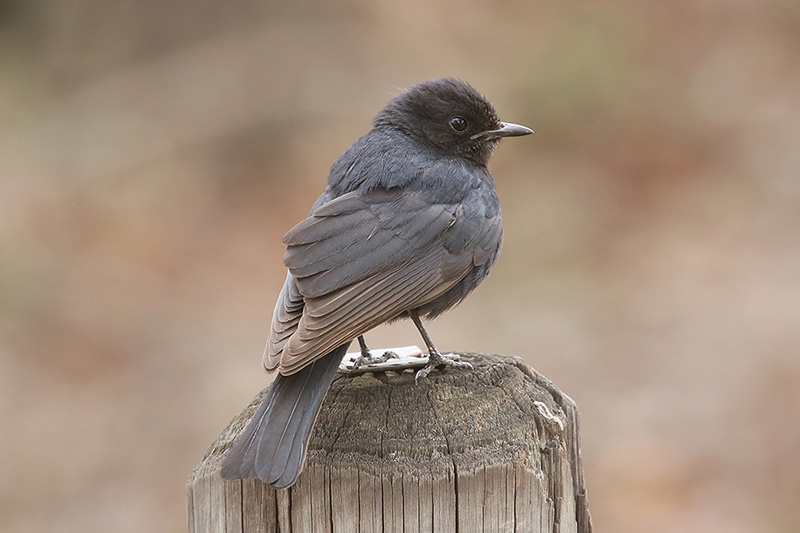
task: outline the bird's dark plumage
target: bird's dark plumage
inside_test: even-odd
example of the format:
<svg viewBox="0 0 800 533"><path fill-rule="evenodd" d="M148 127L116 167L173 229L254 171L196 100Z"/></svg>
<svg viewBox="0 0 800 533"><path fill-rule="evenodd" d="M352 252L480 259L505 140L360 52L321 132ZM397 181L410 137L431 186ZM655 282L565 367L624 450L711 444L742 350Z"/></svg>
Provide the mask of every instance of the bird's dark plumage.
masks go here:
<svg viewBox="0 0 800 533"><path fill-rule="evenodd" d="M318 359L290 377L279 375L273 383L250 423L226 457L221 473L223 478L257 478L278 488L285 488L295 482L302 468L309 435L320 406L335 373L350 344L346 343L330 353Z"/></svg>
<svg viewBox="0 0 800 533"><path fill-rule="evenodd" d="M501 211L494 182L486 166L493 148L501 137L532 133L525 127L500 122L490 103L467 83L451 79L440 79L418 84L392 100L375 118L373 129L353 144L332 166L327 187L306 218L285 235L285 264L289 271L276 305L264 359L265 369L280 372L258 412L226 458L222 470L223 478L257 477L280 488L293 484L301 471L311 427L337 367L351 341L379 324L413 314L433 318L460 302L487 275L502 245Z"/></svg>

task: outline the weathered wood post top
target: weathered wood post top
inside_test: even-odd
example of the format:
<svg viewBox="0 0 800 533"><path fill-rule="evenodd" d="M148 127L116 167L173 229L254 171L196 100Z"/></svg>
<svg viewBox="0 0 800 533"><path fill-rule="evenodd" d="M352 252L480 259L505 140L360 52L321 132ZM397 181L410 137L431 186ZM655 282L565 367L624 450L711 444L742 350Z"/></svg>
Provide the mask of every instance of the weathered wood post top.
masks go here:
<svg viewBox="0 0 800 533"><path fill-rule="evenodd" d="M492 532L567 532L590 533L591 525L580 454L578 411L573 401L517 357L479 354L460 354L474 369L446 368L416 382L412 371L393 373L338 374L325 399L311 437L305 469L294 487L279 491L256 480L223 480L218 473L223 458L252 416L265 390L226 428L188 479L189 525L190 532L283 532L302 533L438 532L469 533Z"/></svg>

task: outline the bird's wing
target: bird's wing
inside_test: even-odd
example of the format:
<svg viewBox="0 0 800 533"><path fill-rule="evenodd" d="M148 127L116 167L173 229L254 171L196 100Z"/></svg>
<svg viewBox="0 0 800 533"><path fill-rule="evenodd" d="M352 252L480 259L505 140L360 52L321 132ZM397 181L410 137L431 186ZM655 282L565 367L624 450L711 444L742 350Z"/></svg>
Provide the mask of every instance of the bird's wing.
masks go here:
<svg viewBox="0 0 800 533"><path fill-rule="evenodd" d="M302 315L305 303L303 298L298 289L295 279L291 273L287 273L287 277L277 300L273 314L270 333L263 357L263 364L266 370L271 371L278 367L282 350L289 338L296 330Z"/></svg>
<svg viewBox="0 0 800 533"><path fill-rule="evenodd" d="M378 189L364 193L356 191L343 195L320 206L306 219L289 231L284 239L287 248L285 263L290 273L276 308L265 360L265 366L279 367L282 374L291 374L337 346L402 313L431 301L458 283L474 266L489 259L483 249L499 232L499 213L485 213L482 202L468 202L453 204L433 203L421 193L395 189ZM299 308L301 297L305 306Z"/></svg>

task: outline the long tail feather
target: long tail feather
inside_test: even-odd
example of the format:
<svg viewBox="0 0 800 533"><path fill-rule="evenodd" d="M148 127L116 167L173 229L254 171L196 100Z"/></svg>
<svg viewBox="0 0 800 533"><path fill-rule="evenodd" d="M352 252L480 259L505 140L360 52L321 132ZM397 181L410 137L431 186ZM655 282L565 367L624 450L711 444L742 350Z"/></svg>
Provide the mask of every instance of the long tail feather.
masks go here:
<svg viewBox="0 0 800 533"><path fill-rule="evenodd" d="M349 346L348 342L294 374L287 376L280 375L276 378L262 403L247 427L224 459L221 474L224 479L257 478L277 488L285 488L294 484L303 468L308 442L315 419L335 373Z"/></svg>

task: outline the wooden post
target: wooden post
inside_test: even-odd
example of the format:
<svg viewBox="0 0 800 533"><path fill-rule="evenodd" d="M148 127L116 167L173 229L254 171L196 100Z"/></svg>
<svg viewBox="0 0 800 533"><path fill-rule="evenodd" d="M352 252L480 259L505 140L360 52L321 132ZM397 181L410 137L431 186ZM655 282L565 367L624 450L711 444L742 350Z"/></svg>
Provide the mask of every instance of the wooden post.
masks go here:
<svg viewBox="0 0 800 533"><path fill-rule="evenodd" d="M534 532L591 533L591 524L581 462L577 405L518 357L477 354L461 354L475 369L445 369L415 383L413 372L390 374L337 375L323 405L312 434L305 468L295 486L279 491L256 480L224 480L218 475L222 458L252 416L265 390L227 427L188 479L189 531L194 533L251 532L331 533L412 532L427 533Z"/></svg>

